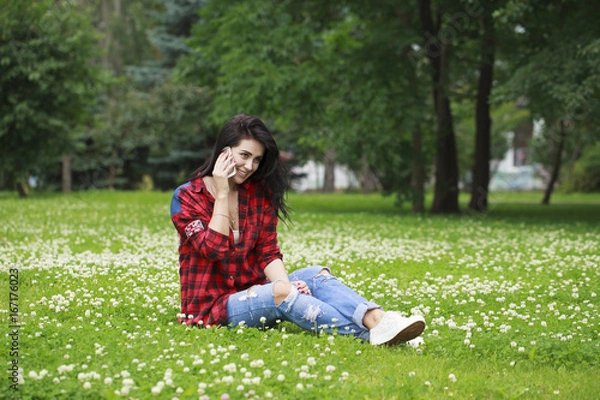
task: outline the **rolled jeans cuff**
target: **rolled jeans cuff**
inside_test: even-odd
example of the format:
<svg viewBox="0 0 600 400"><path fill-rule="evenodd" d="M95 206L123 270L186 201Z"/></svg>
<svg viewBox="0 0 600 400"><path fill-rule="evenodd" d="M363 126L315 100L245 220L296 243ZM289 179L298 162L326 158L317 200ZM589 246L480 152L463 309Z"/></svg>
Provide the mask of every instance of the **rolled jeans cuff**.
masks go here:
<svg viewBox="0 0 600 400"><path fill-rule="evenodd" d="M372 302L367 302L365 303L360 303L355 310L352 318L353 322L361 328L367 331L370 330L364 326L363 321L366 313L371 310L376 309L382 309L382 307Z"/></svg>

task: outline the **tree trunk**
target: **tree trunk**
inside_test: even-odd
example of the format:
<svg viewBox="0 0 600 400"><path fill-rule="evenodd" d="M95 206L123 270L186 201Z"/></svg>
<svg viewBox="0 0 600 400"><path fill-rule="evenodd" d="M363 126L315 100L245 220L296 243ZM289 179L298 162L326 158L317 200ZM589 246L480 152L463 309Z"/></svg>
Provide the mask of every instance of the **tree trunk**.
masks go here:
<svg viewBox="0 0 600 400"><path fill-rule="evenodd" d="M66 193L72 191L72 177L71 160L71 156L67 154L62 154L62 191Z"/></svg>
<svg viewBox="0 0 600 400"><path fill-rule="evenodd" d="M28 193L24 183L23 183L19 181L17 182L16 183L16 188L19 195L19 197L23 198L27 197Z"/></svg>
<svg viewBox="0 0 600 400"><path fill-rule="evenodd" d="M479 70L479 82L476 109L475 161L473 171L473 178L471 198L469 205L469 209L476 211L486 211L488 208L488 193L490 177L491 135L491 125L492 125L489 100L492 89L493 79L493 72L495 45L495 38L494 23L489 3L482 16L482 25L483 31L481 43L481 62Z"/></svg>
<svg viewBox="0 0 600 400"><path fill-rule="evenodd" d="M551 176L545 191L544 197L541 203L544 205L548 205L555 185L558 180L559 175L561 166L562 154L566 137L566 126L565 121L561 120L560 123L560 132L559 137L558 148L556 153Z"/></svg>
<svg viewBox="0 0 600 400"><path fill-rule="evenodd" d="M110 4L110 0L102 0L101 5L101 16L104 33L103 37L101 40L101 45L103 50L102 55L102 62L107 69L111 68L110 59L110 51L112 43L112 33Z"/></svg>
<svg viewBox="0 0 600 400"><path fill-rule="evenodd" d="M425 170L423 162L422 139L422 130L418 126L413 130L412 137L413 156L412 163L412 171L411 184L413 191L412 209L413 213L422 214L424 213L425 183Z"/></svg>
<svg viewBox="0 0 600 400"><path fill-rule="evenodd" d="M117 153L116 149L114 149L112 154L109 168L108 181L108 189L110 190L114 190L114 183L116 179L117 169Z"/></svg>
<svg viewBox="0 0 600 400"><path fill-rule="evenodd" d="M583 144L583 137L580 136L580 137L574 150L572 154L568 170L567 181L567 182L571 183L573 178L573 172L575 164L581 152Z"/></svg>
<svg viewBox="0 0 600 400"><path fill-rule="evenodd" d="M119 40L115 40L113 43L114 48L112 52L112 65L115 72L117 76L121 76L123 73L123 56L121 48L121 44ZM122 5L121 0L114 0L113 4L114 6L113 18L115 19L117 24L124 27L126 23L125 19L122 16Z"/></svg>
<svg viewBox="0 0 600 400"><path fill-rule="evenodd" d="M101 41L101 46L103 50L102 61L104 67L114 72L116 76L121 76L123 70L121 48L119 40L115 40L115 27L124 24L122 16L122 0L101 0L100 9L104 35Z"/></svg>
<svg viewBox="0 0 600 400"><path fill-rule="evenodd" d="M381 189L381 185L377 177L373 172L370 167L367 161L366 154L364 153L362 154L360 174L362 193L368 194Z"/></svg>
<svg viewBox="0 0 600 400"><path fill-rule="evenodd" d="M426 43L425 47L432 69L433 98L437 124L437 130L435 164L435 179L434 198L431 210L432 213L456 213L460 211L458 201L458 162L457 158L455 136L448 92L449 66L449 55L451 42L437 40L440 20L437 27L434 26L431 9L430 0L419 0L419 13Z"/></svg>
<svg viewBox="0 0 600 400"><path fill-rule="evenodd" d="M335 191L335 179L334 172L335 174L336 156L336 152L334 147L330 147L325 153L324 162L325 171L324 172L324 179L323 192L331 192Z"/></svg>

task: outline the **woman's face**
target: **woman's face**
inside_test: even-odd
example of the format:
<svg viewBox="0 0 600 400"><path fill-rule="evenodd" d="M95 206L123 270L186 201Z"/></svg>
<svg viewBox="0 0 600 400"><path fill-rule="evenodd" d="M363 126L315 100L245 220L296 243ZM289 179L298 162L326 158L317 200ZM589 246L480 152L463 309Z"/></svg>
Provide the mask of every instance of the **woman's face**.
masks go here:
<svg viewBox="0 0 600 400"><path fill-rule="evenodd" d="M254 139L242 139L238 145L232 148L233 156L237 173L233 177L235 183L240 184L246 180L257 170L264 155L264 147L261 143Z"/></svg>

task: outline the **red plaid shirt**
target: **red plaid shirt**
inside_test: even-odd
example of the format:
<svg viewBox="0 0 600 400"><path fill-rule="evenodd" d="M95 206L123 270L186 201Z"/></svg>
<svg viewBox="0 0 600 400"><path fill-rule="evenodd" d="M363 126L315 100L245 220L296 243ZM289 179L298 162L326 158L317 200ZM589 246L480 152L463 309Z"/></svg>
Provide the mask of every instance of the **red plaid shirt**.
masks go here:
<svg viewBox="0 0 600 400"><path fill-rule="evenodd" d="M240 238L238 245L234 244L232 232L227 236L208 228L214 205L214 198L208 191L202 179L198 178L181 186L174 192L171 204L171 218L180 236L179 254L181 295L181 311L186 317L179 320L189 325L201 323L205 325L227 325L228 321L226 307L229 295L246 289L254 285L267 283L263 270L271 261L283 258L278 245L276 229L278 221L276 210L272 207L270 201L256 183L248 181L239 187L239 216Z"/></svg>

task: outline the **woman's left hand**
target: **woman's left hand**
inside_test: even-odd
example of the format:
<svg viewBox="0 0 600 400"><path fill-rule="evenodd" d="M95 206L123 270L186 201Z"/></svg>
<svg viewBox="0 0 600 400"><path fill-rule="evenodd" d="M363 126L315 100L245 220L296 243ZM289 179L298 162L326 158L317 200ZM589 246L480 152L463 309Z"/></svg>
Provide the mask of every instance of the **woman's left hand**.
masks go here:
<svg viewBox="0 0 600 400"><path fill-rule="evenodd" d="M304 294L311 295L311 292L308 286L305 281L297 280L299 281L293 281L291 282L301 294Z"/></svg>

